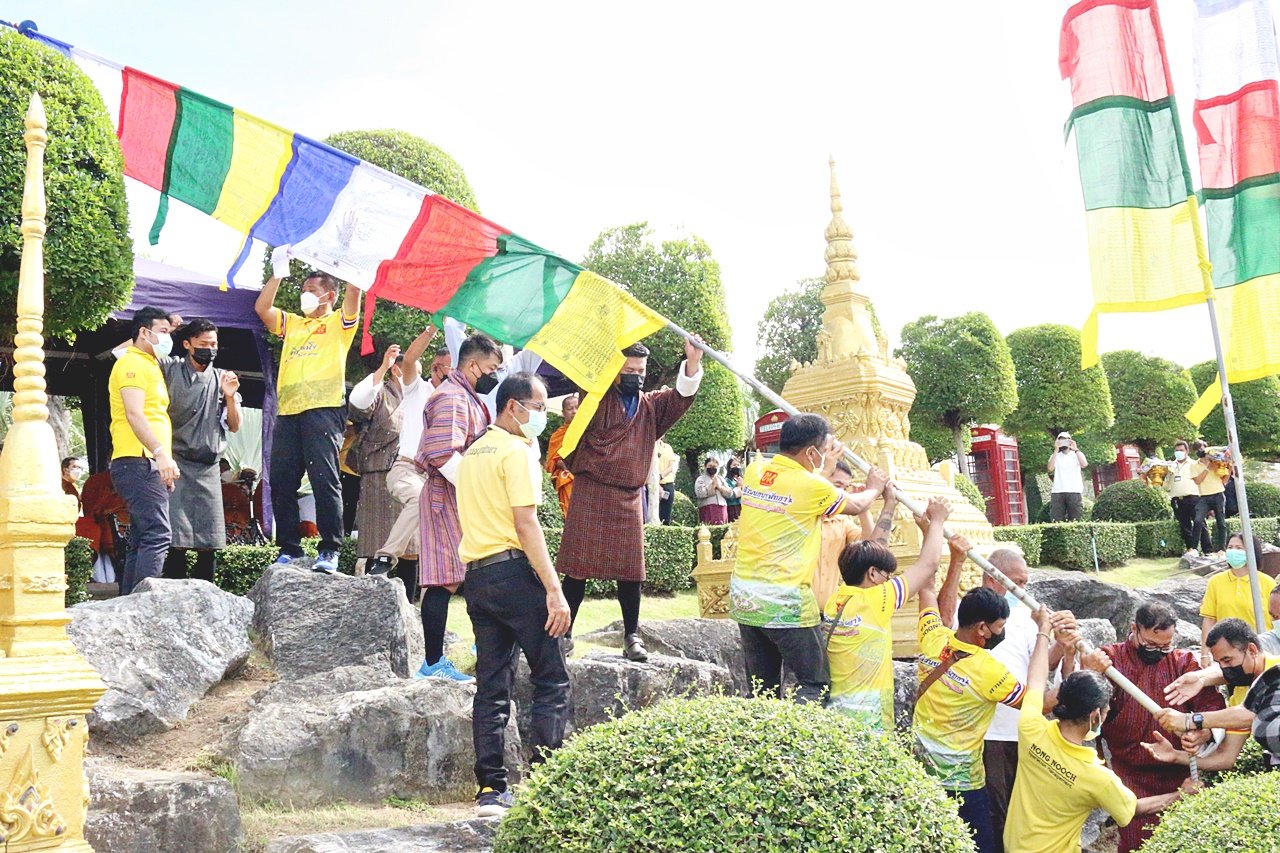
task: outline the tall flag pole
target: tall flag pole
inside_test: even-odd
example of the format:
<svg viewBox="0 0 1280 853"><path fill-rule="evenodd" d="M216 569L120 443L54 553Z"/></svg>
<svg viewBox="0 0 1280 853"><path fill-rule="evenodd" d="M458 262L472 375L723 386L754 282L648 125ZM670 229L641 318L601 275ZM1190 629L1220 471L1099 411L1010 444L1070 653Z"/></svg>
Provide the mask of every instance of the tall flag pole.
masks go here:
<svg viewBox="0 0 1280 853"><path fill-rule="evenodd" d="M1266 618L1258 577L1236 420L1229 382L1245 382L1280 372L1280 343L1273 326L1280 317L1280 62L1274 18L1268 0L1197 0L1194 35L1197 96L1193 118L1197 137L1208 231L1208 253L1213 262L1208 305L1216 350L1218 377L1187 415L1197 425L1221 400L1235 475L1235 485L1246 545L1256 629L1263 632ZM1229 343L1224 356L1214 295L1224 292L1221 326Z"/></svg>

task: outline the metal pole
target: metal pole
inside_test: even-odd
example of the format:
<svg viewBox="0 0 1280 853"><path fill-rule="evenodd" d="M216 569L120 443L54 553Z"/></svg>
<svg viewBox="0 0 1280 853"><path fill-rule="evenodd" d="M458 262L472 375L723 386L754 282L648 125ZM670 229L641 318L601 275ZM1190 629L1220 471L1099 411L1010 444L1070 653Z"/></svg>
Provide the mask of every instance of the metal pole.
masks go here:
<svg viewBox="0 0 1280 853"><path fill-rule="evenodd" d="M754 377L734 366L725 355L696 339L673 322L668 321L667 328L695 345L706 355L723 366L776 406L793 416L801 413L797 409ZM971 548L967 553L967 557L1035 613L1042 606L1030 593L1014 584L1008 577L975 550ZM1155 716L1162 707L1112 665L1104 674ZM923 516L924 508L904 493L898 493L898 501L916 516ZM871 470L871 465L846 447L845 458L865 474ZM1082 637L1075 648L1083 655L1093 651L1091 644ZM944 536L949 539L954 535L944 524Z"/></svg>

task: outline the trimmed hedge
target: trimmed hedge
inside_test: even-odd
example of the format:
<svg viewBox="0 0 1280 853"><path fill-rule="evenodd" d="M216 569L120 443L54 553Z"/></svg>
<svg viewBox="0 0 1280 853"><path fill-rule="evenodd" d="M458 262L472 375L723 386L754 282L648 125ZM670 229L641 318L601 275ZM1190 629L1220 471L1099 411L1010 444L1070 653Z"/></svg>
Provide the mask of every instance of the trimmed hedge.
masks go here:
<svg viewBox="0 0 1280 853"><path fill-rule="evenodd" d="M1251 517L1263 518L1280 516L1280 489L1265 482L1246 482L1246 493Z"/></svg>
<svg viewBox="0 0 1280 853"><path fill-rule="evenodd" d="M687 495L677 490L674 496L671 521L673 526L688 527L697 527L700 522L695 502Z"/></svg>
<svg viewBox="0 0 1280 853"><path fill-rule="evenodd" d="M1177 802L1164 812L1152 836L1141 848L1142 853L1224 853L1228 851L1274 851L1280 834L1280 809L1275 808L1280 799L1280 773L1271 772L1257 775L1243 775L1225 780L1202 792Z"/></svg>
<svg viewBox="0 0 1280 853"><path fill-rule="evenodd" d="M563 853L594 853L601 850L705 853L746 850L764 853L928 850L934 853L960 853L974 850L967 829L937 781L897 741L816 706L776 700L704 697L670 700L581 731L534 770L497 830L494 853L554 850Z"/></svg>
<svg viewBox="0 0 1280 853"><path fill-rule="evenodd" d="M957 474L954 479L955 488L976 508L985 515L987 510L987 498L983 495L976 485L963 474Z"/></svg>
<svg viewBox="0 0 1280 853"><path fill-rule="evenodd" d="M1156 558L1180 556L1185 550L1178 523L1175 519L1134 523L1135 537L1135 555L1144 558Z"/></svg>
<svg viewBox="0 0 1280 853"><path fill-rule="evenodd" d="M557 493L549 473L544 472L542 483L542 501L537 510L537 515L542 528L562 529L564 525L564 517Z"/></svg>
<svg viewBox="0 0 1280 853"><path fill-rule="evenodd" d="M90 599L87 586L91 578L93 562L95 557L90 541L81 537L72 537L64 551L64 565L67 587L64 598L67 608Z"/></svg>
<svg viewBox="0 0 1280 853"><path fill-rule="evenodd" d="M1254 535L1262 542L1276 544L1280 535L1280 518L1252 516L1252 505L1251 508L1251 523ZM1228 529L1231 534L1241 532L1242 528L1241 518L1237 516L1228 519Z"/></svg>
<svg viewBox="0 0 1280 853"><path fill-rule="evenodd" d="M1051 503L1046 501L1035 515L1035 523L1042 524L1054 523L1051 517ZM1094 505L1094 501L1086 495L1082 499L1082 520L1091 520Z"/></svg>
<svg viewBox="0 0 1280 853"><path fill-rule="evenodd" d="M1096 537L1097 556L1099 565L1110 566L1122 564L1135 556L1135 532L1133 524L1098 522L1076 522L1043 525L1041 529L1041 556L1042 562L1073 570L1093 570L1094 563L1091 533Z"/></svg>
<svg viewBox="0 0 1280 853"><path fill-rule="evenodd" d="M1149 485L1143 480L1134 479L1115 483L1107 487L1097 496L1090 519L1095 521L1114 522L1145 522L1169 519L1173 517L1168 495L1162 490Z"/></svg>
<svg viewBox="0 0 1280 853"><path fill-rule="evenodd" d="M1039 566L1041 561L1042 541L1041 525L1010 525L1008 526L997 526L993 528L994 537L997 543L1003 542L1016 543L1023 551L1028 566Z"/></svg>

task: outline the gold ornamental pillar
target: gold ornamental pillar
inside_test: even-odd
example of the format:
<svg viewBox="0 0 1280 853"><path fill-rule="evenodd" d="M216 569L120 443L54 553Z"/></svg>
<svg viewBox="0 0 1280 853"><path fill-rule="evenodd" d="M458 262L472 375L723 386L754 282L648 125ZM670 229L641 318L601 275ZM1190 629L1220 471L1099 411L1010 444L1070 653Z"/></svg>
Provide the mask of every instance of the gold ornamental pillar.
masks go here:
<svg viewBox="0 0 1280 853"><path fill-rule="evenodd" d="M43 345L45 204L43 161L47 138L45 113L39 95L33 95L25 120L27 160L22 209L23 246L18 293L12 424L0 455L0 851L91 851L82 834L89 797L83 759L88 737L86 715L106 690L101 678L77 652L66 632L64 548L74 532L76 499L62 492L56 439L48 421Z"/></svg>

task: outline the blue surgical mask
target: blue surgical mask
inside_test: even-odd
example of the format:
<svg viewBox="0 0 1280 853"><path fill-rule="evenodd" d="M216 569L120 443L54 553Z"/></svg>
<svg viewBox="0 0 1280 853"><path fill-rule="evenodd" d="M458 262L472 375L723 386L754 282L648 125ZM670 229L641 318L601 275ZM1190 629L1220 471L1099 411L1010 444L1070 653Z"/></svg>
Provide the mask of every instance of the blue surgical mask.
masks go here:
<svg viewBox="0 0 1280 853"><path fill-rule="evenodd" d="M155 356L159 359L167 358L171 354L173 343L170 333L156 333L156 340L153 346Z"/></svg>
<svg viewBox="0 0 1280 853"><path fill-rule="evenodd" d="M516 401L529 415L529 421L520 425L521 431L524 436L531 441L536 440L542 433L545 429L547 422L547 415L546 411L531 410Z"/></svg>
<svg viewBox="0 0 1280 853"><path fill-rule="evenodd" d="M1021 604L1021 602L1013 591L1006 591L1004 597L1010 608L1011 612Z"/></svg>
<svg viewBox="0 0 1280 853"><path fill-rule="evenodd" d="M1247 555L1245 549L1235 548L1228 548L1225 552L1225 557L1226 561L1231 568L1240 568L1246 565L1247 561Z"/></svg>

